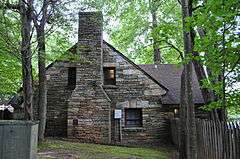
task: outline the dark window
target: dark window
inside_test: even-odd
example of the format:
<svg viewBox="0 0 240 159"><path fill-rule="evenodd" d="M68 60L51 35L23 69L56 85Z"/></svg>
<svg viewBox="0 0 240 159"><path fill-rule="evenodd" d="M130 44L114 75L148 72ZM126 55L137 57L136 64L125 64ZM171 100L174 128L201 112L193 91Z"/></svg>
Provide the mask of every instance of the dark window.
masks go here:
<svg viewBox="0 0 240 159"><path fill-rule="evenodd" d="M142 109L136 108L127 108L129 109L125 109L125 126L128 127L142 127Z"/></svg>
<svg viewBox="0 0 240 159"><path fill-rule="evenodd" d="M5 111L0 110L0 120L9 120L13 119L13 112L12 114L9 110L8 112L8 109L3 110Z"/></svg>
<svg viewBox="0 0 240 159"><path fill-rule="evenodd" d="M73 119L73 124L74 126L78 125L78 119L74 118L76 119Z"/></svg>
<svg viewBox="0 0 240 159"><path fill-rule="evenodd" d="M68 88L71 89L75 89L76 83L76 67L69 67L68 70Z"/></svg>
<svg viewBox="0 0 240 159"><path fill-rule="evenodd" d="M116 84L115 71L115 67L105 67L103 68L104 78L104 85L115 85Z"/></svg>

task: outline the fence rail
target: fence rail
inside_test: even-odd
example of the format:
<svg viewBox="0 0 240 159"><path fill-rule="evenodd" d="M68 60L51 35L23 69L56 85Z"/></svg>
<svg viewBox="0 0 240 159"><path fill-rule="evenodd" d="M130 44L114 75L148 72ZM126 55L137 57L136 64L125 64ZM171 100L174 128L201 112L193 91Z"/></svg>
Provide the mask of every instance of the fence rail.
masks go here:
<svg viewBox="0 0 240 159"><path fill-rule="evenodd" d="M197 121L196 119L197 139L197 147L198 159L240 159L240 123L238 122L229 122L228 121L225 135L224 137L224 124L220 122L203 120L198 119ZM171 121L172 139L173 143L177 146L179 143L179 136L180 128L179 119L174 119ZM223 140L225 136L225 142L227 144L223 144L224 140Z"/></svg>

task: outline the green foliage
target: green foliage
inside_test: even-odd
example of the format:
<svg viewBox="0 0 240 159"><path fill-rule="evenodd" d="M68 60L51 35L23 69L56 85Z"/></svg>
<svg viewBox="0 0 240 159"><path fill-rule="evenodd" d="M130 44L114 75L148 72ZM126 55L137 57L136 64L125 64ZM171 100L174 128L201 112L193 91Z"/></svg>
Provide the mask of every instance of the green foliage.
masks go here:
<svg viewBox="0 0 240 159"><path fill-rule="evenodd" d="M19 21L16 19L19 18L15 13L11 13L0 11L0 94L2 99L6 98L13 93L20 87L21 81L21 64L20 55L18 47L19 38L20 34L19 27ZM16 30L17 32L13 31Z"/></svg>
<svg viewBox="0 0 240 159"><path fill-rule="evenodd" d="M223 67L225 66L224 76L226 80L226 91L227 107L231 110L235 109L235 108L239 109L240 103L239 105L240 97L239 91L240 85L240 77L239 79L240 71L240 56L239 49L240 51L239 25L239 10L240 6L238 0L234 0L226 1L225 3L221 1L210 0L203 3L203 6L198 9L194 14L194 18L190 20L193 26L193 27L202 29L206 32L206 36L201 39L198 35L195 41L195 50L201 53L197 59L208 68L211 72L210 78L203 81L203 87L213 89L220 99L218 102L211 103L208 107L209 109L223 106L222 105L223 93L223 84L221 79L223 75Z"/></svg>
<svg viewBox="0 0 240 159"><path fill-rule="evenodd" d="M150 5L148 1L141 0L139 1L134 1L126 2L123 8L118 10L117 13L119 21L119 25L111 29L110 36L115 46L128 55L132 59L139 63L153 63L153 47L152 49L153 38L157 39L162 55L163 59L165 63L178 63L180 59L179 58L179 53L174 50L168 43L170 43L174 45L181 50L182 46L181 18L180 8L176 1L161 1L157 11L158 24L155 30L152 29L151 10ZM174 9L174 12L171 11Z"/></svg>
<svg viewBox="0 0 240 159"><path fill-rule="evenodd" d="M21 64L19 60L13 56L9 55L4 55L4 54L0 48L0 85L1 85L0 90L0 94L4 94L8 95L14 93L19 87L21 83Z"/></svg>
<svg viewBox="0 0 240 159"><path fill-rule="evenodd" d="M164 0L159 1L153 5L155 10L157 10L157 18L158 22L156 30L152 28L151 6L153 2L144 0L133 1L123 0L119 0L113 1L109 0L105 1L97 0L99 1L91 1L85 4L90 8L101 9L104 13L105 23L105 27L112 43L117 48L131 59L138 63L153 63L153 38L157 39L160 48L164 63L179 63L181 60L179 56L179 52L175 50L172 46L173 45L181 51L183 46L182 41L182 32L181 13L180 6L176 0L162 1Z"/></svg>
<svg viewBox="0 0 240 159"><path fill-rule="evenodd" d="M58 31L57 31L53 33L49 36L47 37L46 46L47 63L50 63L56 60L56 59L60 59L65 53L66 55L67 49L69 49L72 45L69 41L69 37L66 37L67 31L68 30L60 32Z"/></svg>
<svg viewBox="0 0 240 159"><path fill-rule="evenodd" d="M21 27L19 13L4 9L1 3L0 8L0 68L0 100L7 98L13 94L21 87L22 79L21 75L22 71L21 61L20 46L21 33L20 31ZM47 55L46 59L48 64L62 56L71 45L70 41L70 35L66 33L71 30L73 27L67 24L70 22L63 18L59 18L61 12L57 12L59 13L54 15L55 20L51 20L51 24L48 25L46 31L46 51ZM32 65L33 79L36 81L38 72L37 71L37 50L36 35L35 30L33 30L32 39ZM64 8L62 6L56 9Z"/></svg>
<svg viewBox="0 0 240 159"><path fill-rule="evenodd" d="M104 15L104 30L108 33L110 42L114 44L119 50L138 63L153 63L153 49L152 45L154 37L157 40L160 48L164 63L180 63L179 51L183 51L181 8L176 0L170 0L166 1L162 0L158 1L154 8L157 14L157 27L152 30L151 1L145 0L130 1L128 0L94 0L81 0L79 1L73 0L57 7L54 16L49 19L46 31L47 32L46 39L47 63L57 60L61 60L82 61L79 57L65 52L74 44L70 41L77 38L76 27L72 24L77 24L77 11L96 10L102 10ZM240 21L239 14L239 0L229 0L224 3L222 1L208 0L203 3L199 1L194 1L195 5L202 5L193 12L193 18L187 19L187 30L191 26L196 30L201 27L206 33L206 36L202 38L196 33L194 46L194 50L200 53L200 56L192 58L194 56L185 57L184 63L192 59L200 61L204 65L211 71L211 75L202 81L203 85L200 87L213 89L222 100L223 95L221 80L218 80L222 72L223 63L227 64L225 74L226 80L226 84L227 105L232 112L237 112L239 109L240 94L239 96L240 81L239 48L240 41L239 32ZM21 84L21 61L19 48L20 32L19 17L18 13L7 11L0 7L0 87L0 95L13 94ZM35 33L33 33L32 45L33 57L33 71L36 78L37 72L36 41ZM222 101L220 100L211 104L207 109L221 107ZM226 46L223 50L223 44Z"/></svg>

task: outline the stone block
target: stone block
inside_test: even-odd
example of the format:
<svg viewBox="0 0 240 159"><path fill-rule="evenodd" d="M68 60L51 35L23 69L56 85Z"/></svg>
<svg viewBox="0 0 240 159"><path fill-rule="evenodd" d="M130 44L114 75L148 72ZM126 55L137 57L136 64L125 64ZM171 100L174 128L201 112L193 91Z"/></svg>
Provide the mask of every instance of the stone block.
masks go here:
<svg viewBox="0 0 240 159"><path fill-rule="evenodd" d="M137 101L137 107L140 108L144 108L149 107L149 101Z"/></svg>

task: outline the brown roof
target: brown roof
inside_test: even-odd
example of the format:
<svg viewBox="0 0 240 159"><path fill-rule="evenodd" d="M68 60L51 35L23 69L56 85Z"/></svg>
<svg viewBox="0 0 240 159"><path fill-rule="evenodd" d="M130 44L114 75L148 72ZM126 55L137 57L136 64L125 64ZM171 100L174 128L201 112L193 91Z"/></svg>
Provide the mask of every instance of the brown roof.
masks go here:
<svg viewBox="0 0 240 159"><path fill-rule="evenodd" d="M148 64L144 65L138 65L160 83L166 87L169 90L165 96L163 96L162 103L165 104L180 104L180 96L181 80L181 76L183 68L179 66L172 64L163 64L157 65L151 64ZM200 104L204 103L203 98L201 93L200 88L195 71L193 70L193 99L195 104Z"/></svg>

